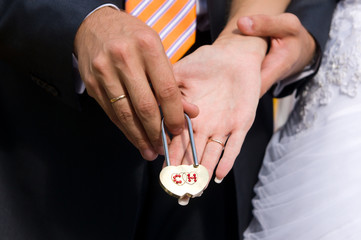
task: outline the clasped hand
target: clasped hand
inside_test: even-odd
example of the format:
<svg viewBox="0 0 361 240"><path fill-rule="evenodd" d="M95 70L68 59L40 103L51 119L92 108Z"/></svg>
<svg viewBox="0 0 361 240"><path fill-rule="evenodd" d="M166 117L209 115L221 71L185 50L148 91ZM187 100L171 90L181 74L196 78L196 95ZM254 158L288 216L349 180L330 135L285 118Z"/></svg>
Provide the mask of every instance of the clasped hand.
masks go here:
<svg viewBox="0 0 361 240"><path fill-rule="evenodd" d="M184 110L191 117L195 117L198 113L198 108L182 100L180 91L175 81L171 65L165 53L160 39L157 33L140 20L122 11L118 11L109 7L104 7L90 15L81 25L76 35L75 42L75 53L78 59L80 73L88 94L96 100L112 121L125 135L132 144L138 148L143 157L148 160L155 159L159 153L162 153L161 128L161 117L159 109L160 104L165 119L165 123L169 131L174 134L181 134L184 124ZM123 95L127 96L113 103L109 100Z"/></svg>
<svg viewBox="0 0 361 240"><path fill-rule="evenodd" d="M183 96L186 100L195 104L199 107L200 113L192 122L198 158L201 164L207 168L211 177L217 164L216 177L222 180L232 167L235 159L239 153L244 139L253 122L260 94L261 78L260 70L262 61L265 55L267 44L263 39L254 37L246 37L236 33L229 36L218 38L214 45L203 46L190 55L177 62L174 66L174 72ZM174 137L170 145L170 157L172 165L187 164L192 164L192 159L188 135L186 131L182 134ZM210 138L227 144L221 160L218 162L223 149L221 144L216 141L209 141Z"/></svg>
<svg viewBox="0 0 361 240"><path fill-rule="evenodd" d="M211 177L216 166L216 178L223 179L231 169L245 137L253 122L259 98L274 82L303 68L312 57L315 46L312 38L292 14L283 14L276 16L253 16L249 18L243 18L238 21L238 28L242 33L234 31L230 34L221 34L214 44L202 47L172 66L165 53L157 33L140 20L123 12L106 7L95 12L82 23L75 38L75 53L78 58L80 74L88 92L100 105L113 122L140 151L143 157L148 160L155 159L158 154L163 152L161 137L161 118L159 104L162 110L167 128L174 136L169 147L171 163L173 165L193 163L184 118L184 111L191 117L193 126L198 158L201 164L207 168ZM267 47L265 39L256 36L271 37L271 49L265 58ZM108 100L122 95L127 97L113 103ZM222 159L219 160L223 150L222 143L227 142Z"/></svg>
<svg viewBox="0 0 361 240"><path fill-rule="evenodd" d="M199 116L192 120L198 157L202 165L206 166L211 177L216 166L215 176L219 181L223 179L231 169L243 143L244 139L254 120L259 98L276 82L301 71L311 60L315 51L315 43L313 39L294 14L284 13L275 16L259 15L240 18L237 22L239 33L234 31L229 35L221 35L213 45L200 48L192 54L179 61L174 67L175 76L185 99L197 105L200 110ZM192 159L187 132L172 139L170 147L170 155L174 165L181 164L191 164ZM227 142L222 158L220 158L223 149L220 143L212 140L217 140L223 143ZM268 37L270 45L266 55L266 41L260 37Z"/></svg>

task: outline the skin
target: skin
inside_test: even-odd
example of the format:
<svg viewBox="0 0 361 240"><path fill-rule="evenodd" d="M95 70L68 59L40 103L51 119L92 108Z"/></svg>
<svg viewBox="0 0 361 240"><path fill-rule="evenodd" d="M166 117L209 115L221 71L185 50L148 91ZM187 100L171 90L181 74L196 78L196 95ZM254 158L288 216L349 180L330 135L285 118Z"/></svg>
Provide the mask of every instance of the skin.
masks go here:
<svg viewBox="0 0 361 240"><path fill-rule="evenodd" d="M109 117L139 150L145 159L151 160L163 152L160 134L160 119L159 104L162 110L167 128L175 136L170 144L170 150L172 165L191 163L188 135L186 131L183 112L187 112L192 119L198 156L202 165L206 166L211 177L217 164L216 175L217 179L223 179L233 166L234 161L240 150L245 136L253 122L259 98L266 92L273 83L303 69L312 57L315 46L312 38L292 14L281 14L289 2L285 0L274 1L258 0L233 1L229 22L214 44L202 47L172 66L167 58L157 33L136 18L126 13L106 7L95 12L84 21L77 32L74 47L79 63L79 69L89 95L96 99ZM210 137L227 143L222 159L219 159L223 149L220 144L209 140ZM126 98L111 104L108 100L126 93ZM266 56L268 37L271 48Z"/></svg>
<svg viewBox="0 0 361 240"><path fill-rule="evenodd" d="M259 36L246 36L237 28L237 20L249 14L260 14L277 15L283 12L287 6L288 1L234 1L231 8L232 9L228 23L218 38L212 45L201 47L192 54L182 59L174 65L174 72L178 83L185 99L197 105L201 112L192 122L197 152L200 163L208 169L210 176L215 172L217 179L222 179L227 175L240 151L245 136L253 123L259 99L262 94L262 88L263 84L261 71L267 50L267 39ZM191 164L192 160L188 136L185 132L184 134L174 137L170 145L170 157L172 165L185 164ZM220 144L213 141L207 141L212 138L228 143L220 160L223 148Z"/></svg>
<svg viewBox="0 0 361 240"><path fill-rule="evenodd" d="M255 15L237 18L234 24L238 29L229 34L224 31L213 45L200 48L193 54L184 58L175 65L174 69L175 75L185 99L194 103L200 108L200 115L192 120L198 158L208 170L211 177L215 170L216 182L220 182L230 171L239 152L246 134L253 123L259 98L276 82L300 71L312 60L315 50L315 43L313 38L301 24L295 15L286 13L274 15ZM192 164L192 158L189 144L188 133L174 137L170 147L172 165L185 164ZM219 140L226 144L222 158L220 159L223 148L221 144L209 140L210 138ZM266 56L265 37L269 38L270 48Z"/></svg>
<svg viewBox="0 0 361 240"><path fill-rule="evenodd" d="M270 50L262 63L261 72L262 79L261 96L276 82L290 76L303 70L306 65L312 60L316 47L314 39L302 25L299 20L295 15L288 13L284 13L275 16L263 15L257 15L239 18L237 22L237 28L245 35L252 36L269 37Z"/></svg>
<svg viewBox="0 0 361 240"><path fill-rule="evenodd" d="M91 14L80 26L75 38L74 49L78 59L80 74L87 90L88 94L96 100L112 121L139 150L145 160L154 160L158 154L163 152L160 131L161 116L159 106L162 110L167 128L173 134L181 134L184 124L184 111L191 117L195 117L198 113L197 107L182 100L181 95L173 74L172 66L165 53L160 39L157 33L140 20L124 12L108 7L104 7ZM128 96L112 104L109 99L119 96L124 94Z"/></svg>
<svg viewBox="0 0 361 240"><path fill-rule="evenodd" d="M200 107L200 114L192 122L198 157L201 163L208 169L211 177L222 151L222 146L214 142L208 142L209 137L224 142L229 138L224 154L217 168L224 174L230 170L243 142L245 136L253 122L260 93L261 80L260 73L260 66L266 50L266 44L262 39L250 37L245 38L240 35L235 35L231 38L239 38L238 42L227 38L216 40L219 41L211 46L205 46L199 49L193 54L177 63L174 68L175 74L181 90L185 98ZM187 134L173 138L170 148L170 159L172 159L172 165L185 164L191 164L190 148L188 142ZM185 156L183 148L187 148ZM207 65L203 62L207 58ZM259 44L254 44L257 40Z"/></svg>

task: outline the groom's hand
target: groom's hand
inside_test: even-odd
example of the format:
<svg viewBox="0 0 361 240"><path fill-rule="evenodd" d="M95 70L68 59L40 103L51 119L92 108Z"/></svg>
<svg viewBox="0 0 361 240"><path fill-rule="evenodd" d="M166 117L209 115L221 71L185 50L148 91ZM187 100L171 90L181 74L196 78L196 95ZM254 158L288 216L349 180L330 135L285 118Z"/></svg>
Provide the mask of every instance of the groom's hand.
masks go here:
<svg viewBox="0 0 361 240"><path fill-rule="evenodd" d="M193 106L182 101L180 92L174 78L172 66L167 57L158 34L143 22L136 18L122 11L118 11L112 8L104 7L91 14L80 26L75 38L74 49L78 59L80 73L89 95L97 101L112 121L141 152L144 159L151 160L156 158L157 154L162 152L163 147L161 139L161 115L159 109L160 104L167 128L172 134L181 134L184 123L184 110L191 117L196 116L198 110ZM120 100L110 102L110 100L118 97L122 96Z"/></svg>
<svg viewBox="0 0 361 240"><path fill-rule="evenodd" d="M240 18L237 23L238 27L242 34L252 36L269 37L270 45L269 51L262 64L262 79L261 96L276 82L301 71L310 63L314 55L316 47L315 40L303 26L295 15L288 13L284 13L274 16L260 15L256 15Z"/></svg>

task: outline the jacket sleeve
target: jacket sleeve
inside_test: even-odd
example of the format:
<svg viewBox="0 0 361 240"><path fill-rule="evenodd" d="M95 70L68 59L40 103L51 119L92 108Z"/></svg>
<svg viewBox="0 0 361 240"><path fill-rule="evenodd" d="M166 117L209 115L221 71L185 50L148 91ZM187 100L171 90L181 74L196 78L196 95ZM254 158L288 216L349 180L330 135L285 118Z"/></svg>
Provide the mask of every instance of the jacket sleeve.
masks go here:
<svg viewBox="0 0 361 240"><path fill-rule="evenodd" d="M295 14L300 20L303 25L314 37L318 43L322 52L323 49L327 40L333 13L338 1L336 0L292 0L287 10L285 11Z"/></svg>
<svg viewBox="0 0 361 240"><path fill-rule="evenodd" d="M308 81L314 77L318 70L321 60L323 50L328 38L333 13L338 1L336 0L292 0L286 12L294 13L300 20L303 25L310 33L314 37L317 46L315 58L312 65L306 69L312 73L295 81L291 84L286 85L281 91L275 94L275 84L271 90L275 97L283 97L292 94L296 90L299 92ZM296 74L298 75L289 77L289 79L296 78L301 74Z"/></svg>
<svg viewBox="0 0 361 240"><path fill-rule="evenodd" d="M121 8L120 1L90 0L85 1L81 0L73 0L69 1L59 0L38 0L34 1L24 0L2 0L0 3L0 63L4 62L18 70L29 74L29 79L39 81L44 86L50 86L54 87L53 95L59 97L62 101L75 106L77 100L74 88L74 81L72 60L73 46L74 38L78 28L86 16L93 10L102 4L111 3Z"/></svg>

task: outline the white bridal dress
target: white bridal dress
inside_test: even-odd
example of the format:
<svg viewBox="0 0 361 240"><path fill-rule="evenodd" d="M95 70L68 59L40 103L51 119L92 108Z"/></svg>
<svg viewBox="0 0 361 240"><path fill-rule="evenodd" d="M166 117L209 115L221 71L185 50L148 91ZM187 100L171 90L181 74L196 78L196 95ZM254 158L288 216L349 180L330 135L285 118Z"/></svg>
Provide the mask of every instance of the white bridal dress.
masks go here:
<svg viewBox="0 0 361 240"><path fill-rule="evenodd" d="M314 80L310 82L301 95L285 126L274 135L268 147L262 168L259 175L259 181L255 188L256 195L253 201L254 209L254 218L244 234L246 240L260 239L265 240L343 240L350 239L361 240L361 83L361 0L345 0L339 2L332 21L330 36L319 72Z"/></svg>

